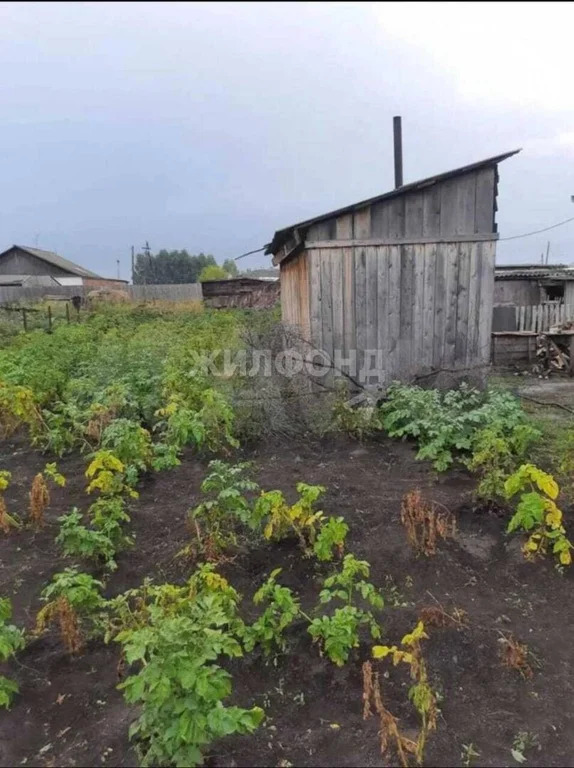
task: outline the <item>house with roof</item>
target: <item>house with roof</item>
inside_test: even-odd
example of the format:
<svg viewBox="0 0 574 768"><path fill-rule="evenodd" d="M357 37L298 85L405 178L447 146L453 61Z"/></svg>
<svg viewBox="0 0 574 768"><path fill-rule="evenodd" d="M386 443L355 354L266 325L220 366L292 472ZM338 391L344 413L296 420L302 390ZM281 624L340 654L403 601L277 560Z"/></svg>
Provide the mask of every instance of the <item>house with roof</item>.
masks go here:
<svg viewBox="0 0 574 768"><path fill-rule="evenodd" d="M44 294L57 295L73 295L74 293L82 295L95 288L125 288L127 281L105 278L51 251L19 245L14 245L0 254L0 299L4 301L16 301L21 297L30 298L32 295L39 298Z"/></svg>
<svg viewBox="0 0 574 768"><path fill-rule="evenodd" d="M277 230L266 249L280 269L282 322L298 329L302 338L336 365L338 360L354 367L363 383L385 385L394 380L411 380L433 371L478 369L490 363L496 241L498 237L496 218L499 164L520 150L508 152L413 183L402 183L402 154L395 135L395 188L391 191Z"/></svg>
<svg viewBox="0 0 574 768"><path fill-rule="evenodd" d="M514 265L497 265L495 271L494 306L527 306L543 304L547 302L557 302L574 307L574 267L562 264L551 265L531 264L516 264Z"/></svg>

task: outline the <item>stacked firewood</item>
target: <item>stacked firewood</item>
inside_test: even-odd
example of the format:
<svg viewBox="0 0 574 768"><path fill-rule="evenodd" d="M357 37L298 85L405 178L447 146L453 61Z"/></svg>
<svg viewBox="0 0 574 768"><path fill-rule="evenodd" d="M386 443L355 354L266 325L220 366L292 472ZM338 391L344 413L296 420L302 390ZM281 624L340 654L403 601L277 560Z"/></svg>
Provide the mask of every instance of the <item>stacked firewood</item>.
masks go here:
<svg viewBox="0 0 574 768"><path fill-rule="evenodd" d="M544 334L540 334L537 338L536 361L533 367L533 372L543 376L553 372L568 371L570 363L570 355L567 346L560 342L555 341Z"/></svg>

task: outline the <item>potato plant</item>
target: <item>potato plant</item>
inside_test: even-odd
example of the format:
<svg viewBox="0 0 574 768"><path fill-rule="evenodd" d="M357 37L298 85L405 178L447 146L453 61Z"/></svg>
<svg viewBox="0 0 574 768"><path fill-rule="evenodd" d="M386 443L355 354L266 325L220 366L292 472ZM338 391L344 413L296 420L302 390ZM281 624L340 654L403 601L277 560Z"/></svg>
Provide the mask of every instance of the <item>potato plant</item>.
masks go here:
<svg viewBox="0 0 574 768"><path fill-rule="evenodd" d="M559 487L553 477L532 464L524 464L505 481L505 493L509 500L520 492L520 498L515 513L509 522L507 529L508 533L521 529L530 534L523 548L527 559L537 555L544 556L549 549L557 556L559 564L563 566L570 565L572 561L571 551L574 547L567 537L563 522L563 516L555 501L559 494Z"/></svg>
<svg viewBox="0 0 574 768"><path fill-rule="evenodd" d="M19 650L23 648L25 644L23 631L13 625L8 623L12 614L12 609L10 601L6 598L0 598L0 663L5 662ZM9 708L14 696L19 690L18 684L14 681L0 674L0 708Z"/></svg>
<svg viewBox="0 0 574 768"><path fill-rule="evenodd" d="M282 569L275 569L253 597L255 605L266 603L265 611L253 624L245 626L242 635L243 643L247 651L252 651L257 645L261 647L265 655L269 655L275 650L286 651L286 642L284 636L285 631L301 613L299 600L289 588L277 584L276 579Z"/></svg>
<svg viewBox="0 0 574 768"><path fill-rule="evenodd" d="M125 602L116 610L127 619L126 626L115 635L115 640L122 645L126 661L135 671L119 686L128 702L141 706L141 713L130 729L130 738L134 739L142 765L166 765L193 766L202 764L204 750L216 739L235 733L248 733L255 730L265 715L259 707L248 709L223 704L232 691L232 676L216 662L222 657L241 657L242 651L237 632L239 624L236 614L238 595L210 566L203 566L184 588L167 585L147 590L145 595L141 595L134 615Z"/></svg>
<svg viewBox="0 0 574 768"><path fill-rule="evenodd" d="M11 472L4 470L0 470L0 530L5 534L9 534L12 529L20 529L22 526L21 521L13 515L9 514L4 497L4 492L8 487L12 477Z"/></svg>
<svg viewBox="0 0 574 768"><path fill-rule="evenodd" d="M384 599L375 586L366 580L369 576L370 566L366 561L357 560L353 554L347 554L344 558L341 569L326 579L319 596L320 606L343 603L341 607L334 608L334 612L312 619L308 631L314 640L321 643L329 659L338 666L343 666L348 659L351 650L359 645L359 631L362 626L366 626L374 640L381 636L381 629L372 611L380 611L384 606ZM361 601L370 607L361 608Z"/></svg>
<svg viewBox="0 0 574 768"><path fill-rule="evenodd" d="M101 594L103 584L86 573L79 573L76 568L68 568L54 575L52 580L42 592L41 599L46 603L37 615L35 632L36 636L43 634L51 624L58 623L61 640L68 653L72 655L79 653L85 644L86 639L103 634L105 601Z"/></svg>
<svg viewBox="0 0 574 768"><path fill-rule="evenodd" d="M259 524L254 515L253 506L246 495L258 491L258 485L247 476L251 466L248 462L232 465L219 460L215 460L209 463L209 473L201 484L201 491L210 497L190 511L189 519L196 536L197 549L212 560L218 559L227 550L237 544L239 527L243 526L255 531Z"/></svg>
<svg viewBox="0 0 574 768"><path fill-rule="evenodd" d="M389 389L386 401L380 407L384 430L392 437L413 438L419 446L417 458L430 460L437 471L444 471L460 457L468 456L472 451L477 431L494 426L500 435L507 436L519 425L526 423L527 418L517 399L508 392L491 390L482 393L464 384L458 389L443 393L438 390L400 384L393 384Z"/></svg>

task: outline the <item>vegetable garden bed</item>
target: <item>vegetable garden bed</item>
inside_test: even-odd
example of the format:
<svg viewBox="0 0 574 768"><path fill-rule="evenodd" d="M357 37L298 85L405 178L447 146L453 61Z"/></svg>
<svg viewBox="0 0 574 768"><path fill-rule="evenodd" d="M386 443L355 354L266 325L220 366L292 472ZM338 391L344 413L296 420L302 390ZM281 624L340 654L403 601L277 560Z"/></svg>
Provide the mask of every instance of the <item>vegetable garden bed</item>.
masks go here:
<svg viewBox="0 0 574 768"><path fill-rule="evenodd" d="M381 620L384 640L395 640L411 629L422 608L441 605L450 616L456 608L467 613L462 626L431 627L424 651L431 679L439 694L438 728L429 738L425 758L426 765L461 765L463 746L472 744L480 754L471 765L514 765L511 749L519 732L536 734L539 745L524 749L528 764L571 765L574 748L571 705L573 689L571 633L574 628L571 573L558 577L550 560L526 564L517 545L504 537L506 519L494 513L473 512L468 497L474 483L466 473L454 469L438 478L428 464L416 461L410 446L386 439L361 445L343 437L322 441L289 441L261 445L244 455L255 462L254 477L262 487L279 488L293 500L295 483L302 480L327 487L322 508L327 514L344 516L350 527L347 548L371 563L371 581L382 588L386 604ZM244 707L261 706L267 719L253 734L224 739L207 749L209 765L384 765L379 750L376 718L363 721L361 662L369 657L370 642L364 642L342 669L328 662L298 625L290 628L288 652L266 662L258 651L228 664L233 676L232 702ZM78 658L68 658L54 632L35 640L10 663L10 671L21 687L10 711L0 713L0 765L137 765L126 734L137 713L116 689L120 674L118 646L93 640ZM182 583L194 568L175 556L189 539L185 513L201 499L200 488L207 466L187 451L180 467L145 479L131 513L137 545L118 559L118 569L108 580L106 595L112 596L139 585L145 577ZM58 462L69 486L53 491L45 528L39 534L27 531L0 539L0 591L13 600L15 624L31 627L41 605L38 595L52 574L67 565L54 543L58 516L84 500L83 461L73 455ZM303 604L312 603L320 573L313 561L302 556L296 540L250 547L220 569L241 594L246 617L258 614L250 599L272 569L282 567L281 582L300 594ZM407 543L399 515L402 494L415 486L458 514L457 541L442 543L435 558L415 557ZM11 509L24 507L33 475L43 467L46 458L28 449L23 438L2 444L2 464L16 478L6 497ZM407 734L416 732L417 719L407 698L408 674L389 665L381 680L385 703ZM531 649L536 660L530 680L500 664L500 638L512 634ZM398 764L395 754L387 764Z"/></svg>

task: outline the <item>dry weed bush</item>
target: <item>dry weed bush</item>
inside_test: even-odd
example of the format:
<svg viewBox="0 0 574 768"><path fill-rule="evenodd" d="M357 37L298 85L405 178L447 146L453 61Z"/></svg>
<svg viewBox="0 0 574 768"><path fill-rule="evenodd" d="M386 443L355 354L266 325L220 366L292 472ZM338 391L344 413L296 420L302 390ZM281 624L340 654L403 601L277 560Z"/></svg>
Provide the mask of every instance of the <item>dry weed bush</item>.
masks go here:
<svg viewBox="0 0 574 768"><path fill-rule="evenodd" d="M379 735L381 756L386 757L392 745L394 745L402 767L408 768L409 764L408 756L417 754L417 744L400 733L397 718L389 712L383 704L378 673L373 671L371 662L367 661L362 664L363 682L363 720L369 719L373 714L372 706L379 717Z"/></svg>
<svg viewBox="0 0 574 768"><path fill-rule="evenodd" d="M80 629L78 617L74 609L66 597L61 596L47 605L38 613L35 631L36 636L44 632L48 625L57 621L59 625L61 639L64 646L70 655L76 655L83 649L83 639Z"/></svg>
<svg viewBox="0 0 574 768"><path fill-rule="evenodd" d="M454 608L452 614L447 613L440 605L423 607L420 611L419 617L425 626L430 626L438 628L455 627L464 627L468 626L468 621L466 612L458 608Z"/></svg>
<svg viewBox="0 0 574 768"><path fill-rule="evenodd" d="M50 496L49 491L42 473L38 473L34 478L31 490L29 494L29 518L33 527L37 530L44 526L44 511L50 502Z"/></svg>
<svg viewBox="0 0 574 768"><path fill-rule="evenodd" d="M529 679L533 677L533 670L528 660L530 655L528 646L517 641L511 633L510 635L499 638L500 647L499 654L502 664L510 668L518 671L524 679Z"/></svg>
<svg viewBox="0 0 574 768"><path fill-rule="evenodd" d="M421 490L416 489L404 495L401 507L401 521L406 530L408 540L413 549L419 554L430 556L436 554L437 539L455 538L456 530L456 519L450 511L434 502L429 502L422 498Z"/></svg>

